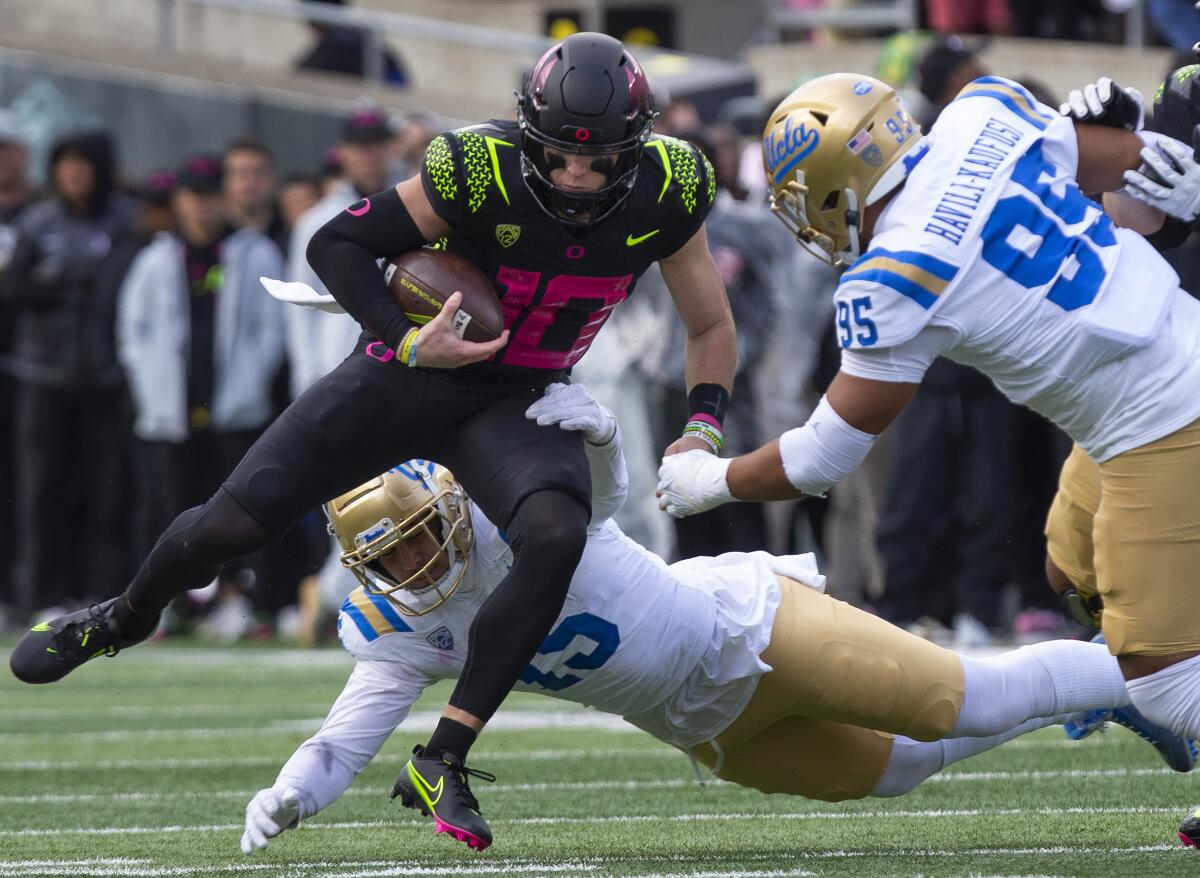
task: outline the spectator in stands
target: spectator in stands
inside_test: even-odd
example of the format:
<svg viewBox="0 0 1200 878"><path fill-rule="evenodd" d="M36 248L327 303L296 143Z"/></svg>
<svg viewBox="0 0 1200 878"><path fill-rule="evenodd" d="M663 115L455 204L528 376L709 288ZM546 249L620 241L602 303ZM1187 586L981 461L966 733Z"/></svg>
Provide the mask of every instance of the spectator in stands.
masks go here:
<svg viewBox="0 0 1200 878"><path fill-rule="evenodd" d="M365 30L358 28L331 24L313 20L308 23L317 41L315 46L297 62L297 69L339 73L363 77L367 67L364 53L367 43ZM389 50L384 48L382 62L384 84L401 88L407 84L407 74L400 60ZM332 6L342 7L344 0L313 0Z"/></svg>
<svg viewBox="0 0 1200 878"><path fill-rule="evenodd" d="M274 241L282 252L287 246L287 232L276 202L277 177L275 156L265 144L253 139L237 139L226 148L222 156L223 168L222 176L226 216L234 228L250 228L263 233Z"/></svg>
<svg viewBox="0 0 1200 878"><path fill-rule="evenodd" d="M419 172L425 151L432 139L445 128L436 115L426 112L417 112L406 115L400 125L395 126L396 133L391 145L391 151L393 163L393 176L399 179L405 179Z"/></svg>
<svg viewBox="0 0 1200 878"><path fill-rule="evenodd" d="M1103 37L1110 14L1105 8L1107 4L1101 0L1008 0L1011 22L1011 34L1020 37L1034 37L1059 40L1072 40L1099 39ZM952 5L955 0L944 0L948 5Z"/></svg>
<svg viewBox="0 0 1200 878"><path fill-rule="evenodd" d="M1150 19L1155 29L1164 42L1174 50L1176 55L1188 58L1188 63L1195 63L1192 48L1200 39L1200 12L1196 8L1194 0L1147 0L1146 7Z"/></svg>
<svg viewBox="0 0 1200 878"><path fill-rule="evenodd" d="M985 33L997 35L1007 35L1011 30L1009 0L925 0L925 9L929 28L942 34L973 33Z"/></svg>
<svg viewBox="0 0 1200 878"><path fill-rule="evenodd" d="M12 574L13 559L15 555L15 472L13 466L13 422L16 384L12 370L11 355L16 311L10 303L0 299L0 632L5 630L15 597ZM28 150L15 116L9 111L0 109L0 278L11 263L16 244L15 221L35 197L35 191L29 182L27 172Z"/></svg>
<svg viewBox="0 0 1200 878"><path fill-rule="evenodd" d="M958 36L953 35L943 38L939 37L931 44L919 61L917 67L917 80L920 93L925 100L927 109L920 120L924 130L928 131L934 121L948 103L971 81L988 73L977 59L977 48L969 46Z"/></svg>
<svg viewBox="0 0 1200 878"><path fill-rule="evenodd" d="M320 202L300 217L293 231L288 251L287 280L307 283L320 293L327 290L309 265L305 254L309 240L322 225L361 197L383 190L391 181L389 146L393 135L387 117L376 107L364 106L355 110L345 122L342 138L337 148L342 176ZM350 315L336 315L292 307L285 310L292 397L296 397L345 358L357 340L360 328Z"/></svg>
<svg viewBox="0 0 1200 878"><path fill-rule="evenodd" d="M231 229L223 215L220 157L204 155L187 159L172 197L178 232L162 234L136 256L120 291L117 330L119 352L132 392L140 469L138 515L144 545L149 545L178 512L207 499L272 418L271 385L285 358L281 306L260 288L259 275L278 277L283 269L279 250L268 237L251 228ZM239 571L254 571L248 562L230 565L221 573L223 626L219 633L232 639L247 630L251 621L248 604L233 585Z"/></svg>
<svg viewBox="0 0 1200 878"><path fill-rule="evenodd" d="M322 196L319 180L311 174L296 173L285 177L280 183L278 200L280 217L288 235L288 243L299 218L321 200Z"/></svg>
<svg viewBox="0 0 1200 878"><path fill-rule="evenodd" d="M126 481L123 464L129 436L128 405L112 334L116 301L96 281L135 213L132 200L114 190L115 163L112 139L106 132L96 131L67 136L51 148L48 173L52 197L24 210L15 220L16 244L2 290L17 312L12 366L18 383L15 422L17 507L16 586L18 612L28 615L105 593L127 579L129 558L124 550ZM70 527L74 552L63 554L60 538L65 525ZM78 558L87 558L87 576L80 576Z"/></svg>
<svg viewBox="0 0 1200 878"><path fill-rule="evenodd" d="M329 194L332 188L340 183L343 175L341 161L337 146L330 146L323 154L319 181L322 197Z"/></svg>

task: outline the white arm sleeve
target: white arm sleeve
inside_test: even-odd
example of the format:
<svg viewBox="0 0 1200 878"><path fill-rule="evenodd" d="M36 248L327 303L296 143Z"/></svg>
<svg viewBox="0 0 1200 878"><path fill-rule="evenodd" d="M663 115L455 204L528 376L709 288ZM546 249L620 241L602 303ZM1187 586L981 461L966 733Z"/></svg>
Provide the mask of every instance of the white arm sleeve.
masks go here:
<svg viewBox="0 0 1200 878"><path fill-rule="evenodd" d="M927 325L911 338L897 345L884 348L861 348L842 350L840 370L856 377L877 381L897 383L919 383L934 360L952 346L957 339L957 333L949 327L937 325Z"/></svg>
<svg viewBox="0 0 1200 878"><path fill-rule="evenodd" d="M317 733L301 745L282 768L273 787L281 793L290 787L301 793L300 819L306 819L335 801L376 754L390 735L407 716L412 704L431 681L423 677L412 677L404 666L393 662L359 661L346 685Z"/></svg>
<svg viewBox="0 0 1200 878"><path fill-rule="evenodd" d="M866 456L878 436L855 429L838 415L829 403L826 396L823 396L809 419L802 427L787 431L780 438L780 452L784 471L790 483L799 490L808 495L822 495L839 480L856 469Z"/></svg>
<svg viewBox="0 0 1200 878"><path fill-rule="evenodd" d="M612 439L603 445L596 446L585 440L584 445L591 473L592 487L592 509L591 526L595 526L614 516L624 504L628 491L628 475L622 449L622 435L618 424Z"/></svg>

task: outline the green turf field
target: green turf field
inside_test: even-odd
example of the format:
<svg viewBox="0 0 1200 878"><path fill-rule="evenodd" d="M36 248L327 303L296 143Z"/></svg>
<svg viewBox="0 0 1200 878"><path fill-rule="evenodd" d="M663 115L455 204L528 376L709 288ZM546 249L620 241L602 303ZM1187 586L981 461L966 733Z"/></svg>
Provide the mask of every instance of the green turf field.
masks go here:
<svg viewBox="0 0 1200 878"><path fill-rule="evenodd" d="M759 794L723 784L696 786L686 758L617 720L543 697L515 695L475 751L474 763L498 774L498 784L474 786L496 834L495 846L480 855L452 841L388 800L387 793L412 744L423 740L448 691L440 687L418 705L413 729L400 731L342 800L250 858L238 852L243 807L254 791L270 784L283 761L316 726L349 672L350 660L335 649L311 653L274 649L191 649L150 646L95 662L56 686L27 687L0 673L0 876L354 876L670 876L674 878L767 878L781 876L1072 876L1110 878L1200 875L1200 854L1178 846L1173 834L1180 817L1200 802L1200 778L1169 773L1149 748L1121 729L1076 745L1051 728L959 765L905 798L836 805Z"/></svg>

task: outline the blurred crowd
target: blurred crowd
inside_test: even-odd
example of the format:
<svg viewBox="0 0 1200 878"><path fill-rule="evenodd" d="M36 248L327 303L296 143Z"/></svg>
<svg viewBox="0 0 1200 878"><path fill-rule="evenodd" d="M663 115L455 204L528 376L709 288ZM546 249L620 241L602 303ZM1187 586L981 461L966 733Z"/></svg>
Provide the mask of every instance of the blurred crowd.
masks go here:
<svg viewBox="0 0 1200 878"><path fill-rule="evenodd" d="M270 149L255 140L235 140L221 154L195 154L132 185L123 184L110 134L91 130L63 137L49 154L45 190L30 186L27 148L14 118L0 111L0 423L0 598L0 627L14 627L122 590L158 534L178 513L207 499L278 412L349 353L359 332L351 318L284 306L267 296L257 280L263 275L322 286L305 259L306 244L319 227L355 200L417 173L425 147L444 125L430 114L395 117L365 105L349 115L322 168L281 177ZM734 504L678 522L660 512L652 495L658 456L682 427L684 336L661 278L652 268L573 372L621 421L631 478L630 500L617 519L631 536L668 558L760 549L819 552L833 593L915 631L965 647L988 645L996 636L1046 637L1069 629L1044 581L1042 524L1069 441L1040 417L1011 405L972 369L939 360L915 399L860 470L825 497L789 504ZM696 143L713 161L719 194L707 224L709 244L727 287L739 333L739 368L726 424L728 453L739 454L803 421L836 371L839 353L831 297L837 274L802 252L768 209L757 136L761 119L704 123L694 107L663 94L656 130ZM313 640L318 584L337 568L320 510L314 510L279 542L227 566L210 587L171 607L165 633L200 631L223 640L298 633ZM1052 107L1059 98L1019 71L986 70L967 41L935 36L910 60L906 96L927 127L964 83L988 72L1016 77ZM1200 255L1185 249L1175 256L1186 286L1200 264Z"/></svg>

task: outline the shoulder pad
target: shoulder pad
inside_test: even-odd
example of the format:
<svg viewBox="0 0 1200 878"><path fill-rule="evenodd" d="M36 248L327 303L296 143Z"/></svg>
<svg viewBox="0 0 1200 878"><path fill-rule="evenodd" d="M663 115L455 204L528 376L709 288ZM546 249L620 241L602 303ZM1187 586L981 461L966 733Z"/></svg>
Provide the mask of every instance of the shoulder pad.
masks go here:
<svg viewBox="0 0 1200 878"><path fill-rule="evenodd" d="M716 195L716 178L711 164L703 153L685 141L665 135L655 134L646 143L644 151L656 157L657 161L653 162L660 170L662 181L657 202L661 204L674 193L688 214L694 214L698 208L704 211L711 207Z"/></svg>
<svg viewBox="0 0 1200 878"><path fill-rule="evenodd" d="M993 105L993 111L1002 107L1007 117L1014 117L1022 122L1039 130L1045 130L1049 124L1057 118L1057 114L1047 112L1047 108L1039 104L1029 91L1016 82L998 76L985 76L974 80L962 89L947 109L953 108L958 109L977 102L969 99L979 99Z"/></svg>
<svg viewBox="0 0 1200 878"><path fill-rule="evenodd" d="M424 171L433 190L447 204L457 205L468 214L476 213L493 194L509 205L510 199L501 166L506 151L512 150L514 157L519 147L518 139L499 125L486 123L448 132L434 138L425 152Z"/></svg>
<svg viewBox="0 0 1200 878"><path fill-rule="evenodd" d="M834 296L839 342L843 348L891 347L910 339L929 322L958 273L958 266L920 251L887 249L873 246L857 260L842 276Z"/></svg>
<svg viewBox="0 0 1200 878"><path fill-rule="evenodd" d="M408 632L412 631L394 605L381 595L370 593L360 586L353 590L342 605L339 625L342 629L343 641L352 652L351 644L354 639L359 639L363 642L369 644L388 634ZM346 630L345 619L354 625L351 632Z"/></svg>

